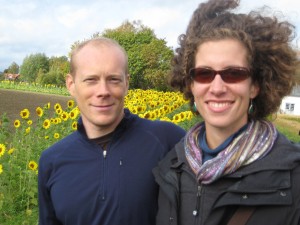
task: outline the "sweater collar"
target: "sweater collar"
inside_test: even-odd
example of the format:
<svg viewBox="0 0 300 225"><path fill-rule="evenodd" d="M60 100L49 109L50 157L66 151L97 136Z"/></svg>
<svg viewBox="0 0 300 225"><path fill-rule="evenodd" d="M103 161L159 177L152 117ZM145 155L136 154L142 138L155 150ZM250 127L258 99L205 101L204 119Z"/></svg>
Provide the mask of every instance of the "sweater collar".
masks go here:
<svg viewBox="0 0 300 225"><path fill-rule="evenodd" d="M128 110L130 109L124 108L124 116L123 118L117 126L115 130L113 132L115 133L114 136L116 135L118 136L125 130L129 127L131 123L131 122L138 116L133 114ZM78 120L78 126L77 131L87 139L88 139L85 128L83 124L82 118L81 116Z"/></svg>

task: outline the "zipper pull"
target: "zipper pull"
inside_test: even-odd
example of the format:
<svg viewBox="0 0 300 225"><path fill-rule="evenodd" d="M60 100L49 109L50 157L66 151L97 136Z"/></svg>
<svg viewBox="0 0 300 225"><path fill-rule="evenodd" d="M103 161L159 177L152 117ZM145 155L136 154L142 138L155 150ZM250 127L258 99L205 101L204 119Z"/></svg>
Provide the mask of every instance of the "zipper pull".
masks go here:
<svg viewBox="0 0 300 225"><path fill-rule="evenodd" d="M103 154L104 160L106 158L107 152L106 150L103 150Z"/></svg>
<svg viewBox="0 0 300 225"><path fill-rule="evenodd" d="M203 186L199 185L198 184L197 191L197 197L200 197L201 195L201 187Z"/></svg>
<svg viewBox="0 0 300 225"><path fill-rule="evenodd" d="M192 216L197 216L198 214L200 203L201 189L201 187L203 186L199 185L197 187L197 191L196 198L197 196L196 202L196 206L192 213L194 215Z"/></svg>

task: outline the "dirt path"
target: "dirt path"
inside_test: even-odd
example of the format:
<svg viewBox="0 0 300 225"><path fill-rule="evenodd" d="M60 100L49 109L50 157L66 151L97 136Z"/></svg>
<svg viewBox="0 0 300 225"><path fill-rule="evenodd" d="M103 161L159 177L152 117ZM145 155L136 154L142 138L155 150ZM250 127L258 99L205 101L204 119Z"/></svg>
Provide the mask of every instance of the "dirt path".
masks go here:
<svg viewBox="0 0 300 225"><path fill-rule="evenodd" d="M46 104L50 102L52 109L55 103L61 104L63 108L67 108L67 102L71 97L55 95L28 92L4 89L0 89L0 117L4 113L6 113L10 120L20 119L20 111L26 108L29 110L32 116L35 116L35 110L38 106L42 107Z"/></svg>

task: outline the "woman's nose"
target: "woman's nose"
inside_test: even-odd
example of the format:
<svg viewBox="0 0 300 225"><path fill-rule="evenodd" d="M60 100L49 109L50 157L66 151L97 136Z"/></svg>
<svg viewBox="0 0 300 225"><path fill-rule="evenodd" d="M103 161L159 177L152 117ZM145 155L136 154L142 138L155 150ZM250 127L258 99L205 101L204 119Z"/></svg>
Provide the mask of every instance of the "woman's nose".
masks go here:
<svg viewBox="0 0 300 225"><path fill-rule="evenodd" d="M223 80L219 74L217 74L214 78L214 79L211 83L210 87L210 91L216 94L218 94L222 93L226 91L226 84Z"/></svg>

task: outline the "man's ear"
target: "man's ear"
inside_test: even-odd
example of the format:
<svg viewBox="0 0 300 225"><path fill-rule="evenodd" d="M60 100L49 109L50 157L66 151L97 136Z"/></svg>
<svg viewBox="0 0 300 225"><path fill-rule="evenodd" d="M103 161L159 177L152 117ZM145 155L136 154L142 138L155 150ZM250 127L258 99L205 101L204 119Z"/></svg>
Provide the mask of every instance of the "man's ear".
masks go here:
<svg viewBox="0 0 300 225"><path fill-rule="evenodd" d="M75 83L74 78L71 74L67 74L66 79L66 86L71 96L74 96L74 87Z"/></svg>
<svg viewBox="0 0 300 225"><path fill-rule="evenodd" d="M127 88L129 89L129 86L130 76L131 75L127 74L126 77Z"/></svg>
<svg viewBox="0 0 300 225"><path fill-rule="evenodd" d="M126 95L127 95L129 88L130 76L128 73L125 78L126 80L125 79L126 84L127 92L126 90Z"/></svg>

